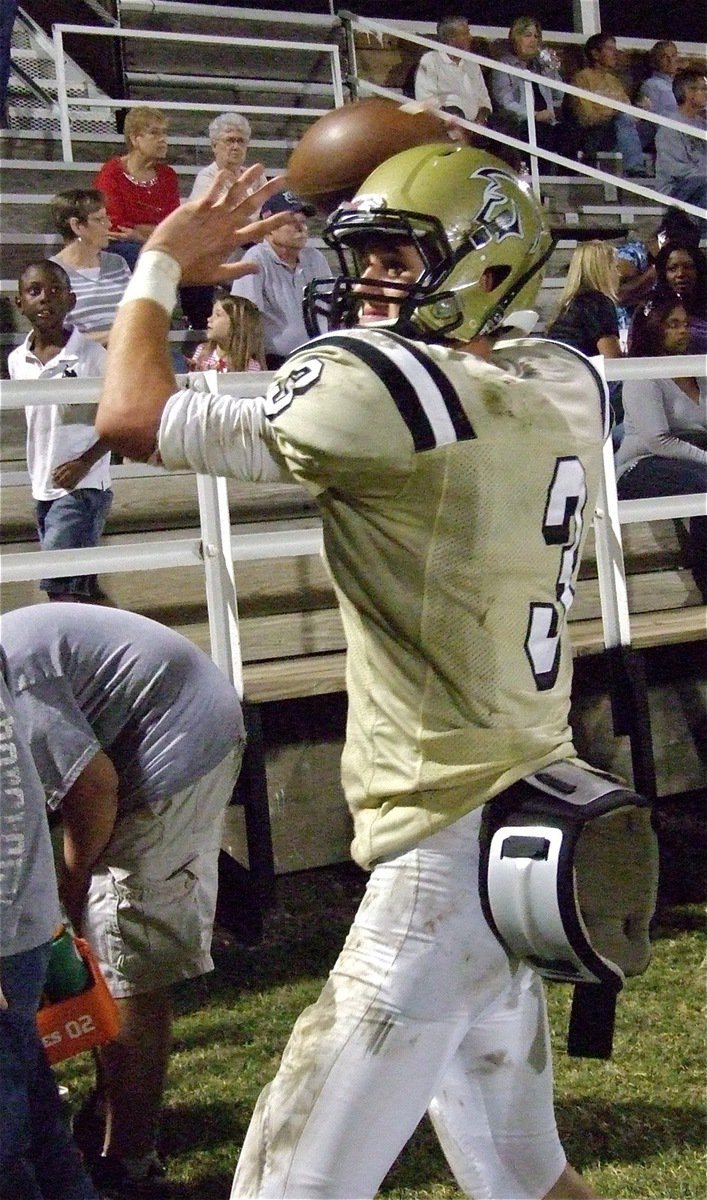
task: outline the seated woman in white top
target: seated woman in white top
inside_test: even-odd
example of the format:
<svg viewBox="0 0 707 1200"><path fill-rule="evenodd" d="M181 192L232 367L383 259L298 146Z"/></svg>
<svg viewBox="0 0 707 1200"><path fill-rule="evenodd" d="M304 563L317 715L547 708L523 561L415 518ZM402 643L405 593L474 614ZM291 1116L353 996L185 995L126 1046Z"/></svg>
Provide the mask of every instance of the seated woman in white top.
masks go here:
<svg viewBox="0 0 707 1200"><path fill-rule="evenodd" d="M105 345L121 298L131 277L129 267L122 256L104 250L110 241L110 220L107 214L105 197L101 190L76 188L58 193L51 202L54 224L64 242L63 249L52 258L66 270L77 301L71 313L71 323L90 339Z"/></svg>
<svg viewBox="0 0 707 1200"><path fill-rule="evenodd" d="M577 149L577 136L562 118L562 93L547 86L550 80L560 80L559 61L553 52L543 47L541 27L536 17L520 15L511 25L508 38L509 48L501 57L501 61L517 68L532 72L536 77L532 84L534 117L537 144L542 148L573 158ZM525 82L521 77L494 70L491 76L491 87L494 106L493 126L525 141L528 135ZM544 170L555 169L546 164Z"/></svg>
<svg viewBox="0 0 707 1200"><path fill-rule="evenodd" d="M227 186L231 186L245 170L245 160L251 137L251 128L247 118L236 112L226 112L220 114L209 123L208 132L214 160L198 172L188 200L198 199L210 189L219 171L228 172ZM249 190L254 191L266 181L264 175Z"/></svg>
<svg viewBox="0 0 707 1200"><path fill-rule="evenodd" d="M683 376L678 378L625 381L623 389L624 417L624 437L615 458L619 499L631 499L669 495L688 495L707 492L707 379L703 376ZM659 303L648 304L634 315L629 337L629 354L633 357L686 354L690 337L690 318L682 304L672 299ZM707 604L707 517L696 517L690 522L690 562L695 580Z"/></svg>

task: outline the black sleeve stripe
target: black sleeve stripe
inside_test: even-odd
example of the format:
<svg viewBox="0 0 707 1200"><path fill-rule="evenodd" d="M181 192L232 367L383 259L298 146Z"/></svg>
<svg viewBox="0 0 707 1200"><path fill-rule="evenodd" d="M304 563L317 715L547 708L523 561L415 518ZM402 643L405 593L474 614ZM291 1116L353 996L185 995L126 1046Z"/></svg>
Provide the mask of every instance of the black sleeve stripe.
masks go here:
<svg viewBox="0 0 707 1200"><path fill-rule="evenodd" d="M364 361L384 383L413 437L416 452L475 438L475 433L453 386L435 362L420 348L406 339L382 330L368 330L340 334L326 335L310 345L337 345Z"/></svg>
<svg viewBox="0 0 707 1200"><path fill-rule="evenodd" d="M461 403L458 393L438 364L415 344L390 331L385 331L384 336L401 344L411 356L415 358L428 373L440 394L449 414L458 441L475 439L476 435L472 425Z"/></svg>
<svg viewBox="0 0 707 1200"><path fill-rule="evenodd" d="M351 334L332 334L322 336L308 346L314 354L319 347L333 346L340 348L364 362L383 383L395 404L412 437L416 452L434 449L437 444L433 429L414 388L405 375L389 356L366 340Z"/></svg>

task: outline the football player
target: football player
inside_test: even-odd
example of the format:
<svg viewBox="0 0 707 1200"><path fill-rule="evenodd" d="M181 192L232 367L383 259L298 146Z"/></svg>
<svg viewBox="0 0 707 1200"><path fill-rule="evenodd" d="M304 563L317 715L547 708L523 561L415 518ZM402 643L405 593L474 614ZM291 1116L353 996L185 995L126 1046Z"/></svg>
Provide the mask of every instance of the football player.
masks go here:
<svg viewBox="0 0 707 1200"><path fill-rule="evenodd" d="M149 238L113 329L97 429L118 450L137 458L157 454L166 465L245 479L295 479L316 497L323 521L325 550L347 635L348 727L341 772L354 823L353 857L372 874L349 936L319 1000L297 1021L276 1076L258 1100L234 1178L233 1197L371 1197L426 1110L461 1190L472 1197L578 1200L596 1195L565 1160L553 1113L551 1054L542 982L531 969L509 958L484 921L478 890L478 836L483 805L527 774L576 757L568 721L571 669L566 625L584 538L594 507L608 417L606 387L583 355L547 341L511 336L511 328L525 330L552 242L539 204L504 164L470 147L420 146L387 160L328 221L324 237L342 262L339 277L311 289L310 318L326 313L332 330L298 349L277 373L266 397L246 400L176 389L165 341L177 283L211 277L245 219L246 176L219 202L217 188L200 204L181 206Z"/></svg>

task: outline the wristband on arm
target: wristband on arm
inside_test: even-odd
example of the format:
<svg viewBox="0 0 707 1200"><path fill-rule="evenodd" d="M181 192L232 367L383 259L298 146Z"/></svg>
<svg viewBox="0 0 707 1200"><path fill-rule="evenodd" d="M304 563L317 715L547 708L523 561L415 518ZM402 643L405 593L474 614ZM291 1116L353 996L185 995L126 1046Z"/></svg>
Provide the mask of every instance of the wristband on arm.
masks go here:
<svg viewBox="0 0 707 1200"><path fill-rule="evenodd" d="M149 299L161 306L170 317L176 304L178 287L181 276L181 269L176 260L166 252L158 250L147 250L140 253L133 273L120 302L120 307L134 300Z"/></svg>

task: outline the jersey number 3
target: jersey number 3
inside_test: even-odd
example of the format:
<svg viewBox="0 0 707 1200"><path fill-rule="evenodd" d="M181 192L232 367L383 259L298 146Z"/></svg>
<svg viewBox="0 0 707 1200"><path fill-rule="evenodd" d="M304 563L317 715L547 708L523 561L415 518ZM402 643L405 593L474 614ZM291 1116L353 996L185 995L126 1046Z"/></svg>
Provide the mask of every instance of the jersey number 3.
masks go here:
<svg viewBox="0 0 707 1200"><path fill-rule="evenodd" d="M542 533L546 546L561 546L559 567L556 582L556 604L531 602L525 648L538 691L550 690L556 683L559 669L561 649L560 638L565 619L574 599L574 580L583 525L583 514L587 496L585 471L579 459L573 456L557 458L544 515Z"/></svg>

